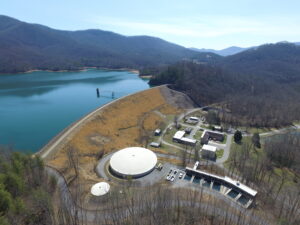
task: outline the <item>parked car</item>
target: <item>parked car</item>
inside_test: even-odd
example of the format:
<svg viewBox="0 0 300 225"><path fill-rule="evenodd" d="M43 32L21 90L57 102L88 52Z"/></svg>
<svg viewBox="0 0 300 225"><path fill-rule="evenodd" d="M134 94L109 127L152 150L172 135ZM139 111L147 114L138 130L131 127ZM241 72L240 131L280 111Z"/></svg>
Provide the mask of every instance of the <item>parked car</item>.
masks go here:
<svg viewBox="0 0 300 225"><path fill-rule="evenodd" d="M172 176L170 179L171 182L173 182L175 178L175 176Z"/></svg>
<svg viewBox="0 0 300 225"><path fill-rule="evenodd" d="M179 174L179 178L180 180L183 176L183 173L181 171Z"/></svg>

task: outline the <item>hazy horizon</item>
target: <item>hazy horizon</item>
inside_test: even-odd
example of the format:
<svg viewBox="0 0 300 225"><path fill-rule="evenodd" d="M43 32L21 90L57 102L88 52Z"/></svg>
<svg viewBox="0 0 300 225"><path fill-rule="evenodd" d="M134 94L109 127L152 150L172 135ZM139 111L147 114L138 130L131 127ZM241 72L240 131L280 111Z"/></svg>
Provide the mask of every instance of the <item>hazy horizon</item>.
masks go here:
<svg viewBox="0 0 300 225"><path fill-rule="evenodd" d="M300 2L293 0L288 0L284 2L276 2L268 0L259 1L257 0L246 0L242 2L234 0L230 0L225 2L215 1L215 5L210 1L192 0L188 2L162 0L144 1L133 0L126 2L119 0L115 0L112 2L100 2L95 0L91 0L88 4L78 0L67 0L63 2L56 0L47 3L36 0L29 0L25 2L18 0L11 0L1 4L0 14L12 17L25 22L41 24L55 29L70 30L75 30L98 29L110 31L128 36L143 35L158 37L171 42L187 47L201 48L222 49L233 46L244 47L256 46L267 43L274 43L282 41L297 42L300 38L300 31L297 26L300 22L300 14L297 12L300 6Z"/></svg>

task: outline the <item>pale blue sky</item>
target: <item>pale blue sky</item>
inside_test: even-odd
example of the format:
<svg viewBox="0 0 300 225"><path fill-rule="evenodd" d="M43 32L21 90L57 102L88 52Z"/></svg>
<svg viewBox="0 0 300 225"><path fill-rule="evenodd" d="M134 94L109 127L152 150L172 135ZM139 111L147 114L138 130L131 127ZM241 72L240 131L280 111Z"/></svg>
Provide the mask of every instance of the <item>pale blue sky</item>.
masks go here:
<svg viewBox="0 0 300 225"><path fill-rule="evenodd" d="M57 29L74 30L94 28L113 31L125 35L147 35L156 36L187 47L208 48L219 49L234 45L244 47L287 40L288 41L300 41L300 0L146 0L41 0L0 0L0 14L10 16L27 22L43 24Z"/></svg>

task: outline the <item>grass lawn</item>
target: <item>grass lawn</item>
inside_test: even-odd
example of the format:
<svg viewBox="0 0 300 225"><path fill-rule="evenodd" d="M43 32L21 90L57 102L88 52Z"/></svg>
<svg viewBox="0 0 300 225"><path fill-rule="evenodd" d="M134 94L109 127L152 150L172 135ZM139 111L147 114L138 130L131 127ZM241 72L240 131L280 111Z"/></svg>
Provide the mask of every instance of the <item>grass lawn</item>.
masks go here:
<svg viewBox="0 0 300 225"><path fill-rule="evenodd" d="M203 133L203 131L199 130L195 133L195 134L193 138L197 140L201 140L200 139Z"/></svg>
<svg viewBox="0 0 300 225"><path fill-rule="evenodd" d="M220 143L225 144L227 140L227 135L225 133L224 135L224 140Z"/></svg>
<svg viewBox="0 0 300 225"><path fill-rule="evenodd" d="M175 115L166 115L166 119L168 122L169 123L174 122Z"/></svg>
<svg viewBox="0 0 300 225"><path fill-rule="evenodd" d="M201 124L202 129L203 128L210 129L212 127L208 124Z"/></svg>
<svg viewBox="0 0 300 225"><path fill-rule="evenodd" d="M220 149L216 151L216 154L217 158L221 158L222 157L224 153L224 149Z"/></svg>

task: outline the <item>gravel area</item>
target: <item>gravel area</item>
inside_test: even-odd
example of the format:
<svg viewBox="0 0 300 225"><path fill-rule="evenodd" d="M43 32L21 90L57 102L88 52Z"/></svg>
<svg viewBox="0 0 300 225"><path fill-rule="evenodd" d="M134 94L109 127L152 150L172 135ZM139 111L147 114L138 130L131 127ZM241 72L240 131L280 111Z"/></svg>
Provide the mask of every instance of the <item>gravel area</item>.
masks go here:
<svg viewBox="0 0 300 225"><path fill-rule="evenodd" d="M166 86L162 86L160 89L162 94L166 100L169 104L179 108L186 109L191 109L197 107L197 105L185 94L171 89Z"/></svg>

